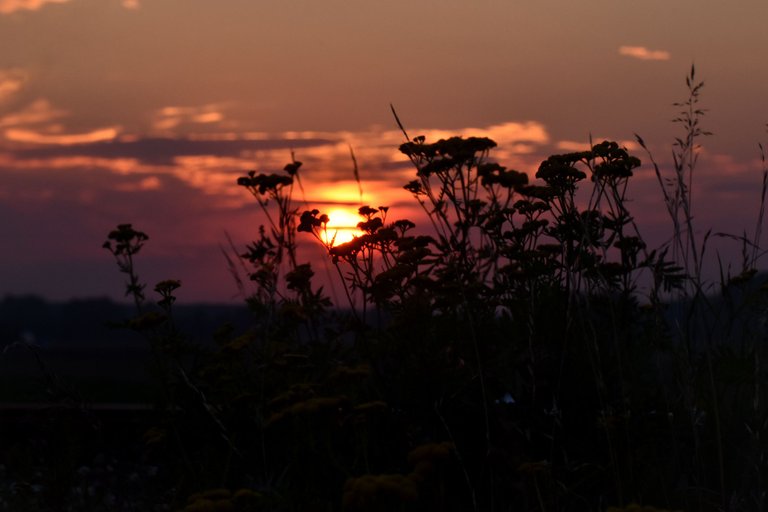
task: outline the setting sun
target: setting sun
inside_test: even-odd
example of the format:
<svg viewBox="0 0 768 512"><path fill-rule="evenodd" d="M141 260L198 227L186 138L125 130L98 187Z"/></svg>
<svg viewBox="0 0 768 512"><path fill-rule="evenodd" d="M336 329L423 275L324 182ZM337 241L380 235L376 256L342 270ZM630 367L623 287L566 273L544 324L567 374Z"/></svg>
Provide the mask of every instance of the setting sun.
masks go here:
<svg viewBox="0 0 768 512"><path fill-rule="evenodd" d="M357 228L357 224L363 220L355 210L336 208L328 212L329 221L327 224L327 229L325 233L321 235L324 242L328 244L337 245L351 241L355 237L364 234Z"/></svg>

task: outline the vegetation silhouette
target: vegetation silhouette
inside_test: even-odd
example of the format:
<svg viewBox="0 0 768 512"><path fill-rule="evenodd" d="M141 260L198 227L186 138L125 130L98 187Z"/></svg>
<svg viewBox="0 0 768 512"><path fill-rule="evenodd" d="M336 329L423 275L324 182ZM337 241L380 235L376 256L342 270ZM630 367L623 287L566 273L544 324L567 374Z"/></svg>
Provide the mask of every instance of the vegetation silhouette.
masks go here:
<svg viewBox="0 0 768 512"><path fill-rule="evenodd" d="M406 186L431 224L422 231L409 219L395 219L387 206L361 206L358 228L364 234L337 246L327 234L328 215L316 209L300 210L292 200L302 164L294 159L278 174L244 174L236 183L254 196L267 222L243 254L229 257L229 265L247 295L253 325L243 332L224 325L209 348L189 343L174 322L176 279L157 283L158 307L149 306L133 260L149 237L125 223L110 233L106 246L128 278L125 292L133 299L137 314L124 325L144 335L153 351L158 390L154 411L147 419L140 460L155 469L148 492L129 506L163 503L176 510L614 510L763 510L768 472L765 330L767 287L756 282L765 187L754 237L739 236L745 257L736 276L723 266L717 287L703 279L702 265L710 232L699 242L694 225L692 187L703 112L698 106L701 89L693 68L687 77L688 95L678 119L684 133L675 143L672 176L667 176L649 153L673 227L671 241L655 250L646 246L628 206L627 185L642 162L614 141L601 141L585 151L550 156L541 163L532 184L527 175L490 160L495 141L483 137L411 138L395 114L406 140L399 148L412 162L417 175ZM310 237L323 246L345 290L346 304L335 306L315 282L312 262L299 261L296 236ZM104 493L88 503L92 510L109 510Z"/></svg>

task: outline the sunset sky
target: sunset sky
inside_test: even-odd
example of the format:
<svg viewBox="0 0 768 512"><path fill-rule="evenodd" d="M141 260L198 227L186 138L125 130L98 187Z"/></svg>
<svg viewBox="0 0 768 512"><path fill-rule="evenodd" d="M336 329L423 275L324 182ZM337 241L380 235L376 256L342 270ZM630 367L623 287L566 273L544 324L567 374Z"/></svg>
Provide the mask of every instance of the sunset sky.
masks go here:
<svg viewBox="0 0 768 512"><path fill-rule="evenodd" d="M163 278L182 279L182 301L234 301L236 291L219 248L230 236L241 248L254 236L261 221L254 200L234 182L246 171L277 172L295 155L303 164L307 203L324 211L339 203L359 201L349 156L350 145L358 158L366 203L391 206L393 217L416 217L413 201L402 188L415 172L396 148L403 140L389 109L392 102L410 133L434 139L454 135L488 135L500 145L493 155L501 164L532 174L548 154L585 148L589 138L618 140L645 162L632 134L641 133L659 162L667 163L675 133L673 102L686 99L685 78L693 62L703 81L702 106L708 110L703 127L715 133L704 140L696 182L694 212L702 230L741 232L754 227L762 175L758 142L767 142L768 2L753 0L728 3L697 0L628 2L615 0L514 2L507 0L374 1L307 0L0 0L0 295L34 293L53 300L99 296L122 297L122 278L101 243L116 224L129 222L152 238L138 260L139 275L151 285ZM660 243L666 235L661 197L651 170L643 166L631 188L632 206L644 235Z"/></svg>

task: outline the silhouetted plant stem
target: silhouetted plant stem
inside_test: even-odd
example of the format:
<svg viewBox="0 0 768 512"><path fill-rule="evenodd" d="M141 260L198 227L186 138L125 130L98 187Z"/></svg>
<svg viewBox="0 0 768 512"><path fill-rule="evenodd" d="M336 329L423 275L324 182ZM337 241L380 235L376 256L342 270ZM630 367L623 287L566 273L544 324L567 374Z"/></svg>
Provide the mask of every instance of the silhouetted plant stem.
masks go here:
<svg viewBox="0 0 768 512"><path fill-rule="evenodd" d="M349 290L348 286L344 285L343 288L351 311L357 322L360 323L360 319L358 316L356 306L353 300ZM345 279L338 263L334 263L334 267L336 270L342 282L345 282Z"/></svg>
<svg viewBox="0 0 768 512"><path fill-rule="evenodd" d="M683 213L683 221L686 229L685 242L681 239L679 231L675 236L684 261L688 261L689 256L693 258L693 272L688 273L694 277L698 287L701 282L701 266L693 223L692 204L693 173L698 159L696 152L699 146L696 141L700 136L711 135L700 128L700 120L705 111L697 107L700 91L704 84L704 81L696 82L695 75L695 68L692 64L690 72L686 79L689 95L685 102L674 105L684 108L674 121L682 124L685 131L684 138L676 138L675 145L677 150L672 153L675 171L674 206L675 213L681 206Z"/></svg>
<svg viewBox="0 0 768 512"><path fill-rule="evenodd" d="M690 358L694 353L693 341L699 337L690 331L701 323L698 313L703 308L708 309L708 302L703 291L702 276L702 262L710 232L706 234L700 250L696 243L692 210L692 200L693 174L697 159L697 137L710 134L699 127L700 119L705 112L698 108L699 94L704 82L695 82L695 69L692 65L689 76L685 80L690 94L686 102L674 104L684 108L674 121L683 124L685 131L684 138L676 138L673 159L675 174L672 194L668 193L657 164L651 159L674 227L673 242L673 255L680 255L693 288L687 315L686 328L683 337ZM712 360L712 355L714 348L711 329L707 329L704 335L705 344L704 353L709 390L712 401L716 436L715 441L717 453L720 495L724 505L726 500L724 455L722 441L722 429L719 404ZM697 418L692 411L692 428L698 450L698 434L696 430ZM684 241L678 214L680 207L686 232ZM640 144L650 155L641 138L637 137ZM690 406L693 412L695 402L691 399ZM761 206L760 220L763 215ZM689 258L693 260L692 267Z"/></svg>
<svg viewBox="0 0 768 512"><path fill-rule="evenodd" d="M461 449L457 443L451 429L440 410L439 403L435 401L434 410L442 425L448 437L455 447L456 456L461 467L464 479L470 492L473 510L478 511L479 509L475 487L473 483L462 454Z"/></svg>
<svg viewBox="0 0 768 512"><path fill-rule="evenodd" d="M133 228L131 224L120 224L108 234L108 240L101 246L112 253L117 263L120 272L128 275L128 280L125 295L132 297L137 313L141 313L142 305L145 298L143 292L145 285L141 284L134 265L133 256L139 252L148 238L146 234Z"/></svg>
<svg viewBox="0 0 768 512"><path fill-rule="evenodd" d="M766 158L764 146L759 144L761 162L762 166L762 185L760 197L760 206L752 243L752 256L750 262L750 269L755 269L757 265L758 254L762 232L762 228L765 215L766 194L768 193L768 166L766 166Z"/></svg>
<svg viewBox="0 0 768 512"><path fill-rule="evenodd" d="M465 308L465 312L475 357L478 376L478 381L480 385L485 435L486 453L486 459L490 455L492 444L490 427L489 404L485 380L485 376L478 338L473 317L473 311L469 301L467 299L465 291L461 290L462 295ZM491 510L493 510L494 488L494 473L492 467L488 467L489 477L489 494L491 501Z"/></svg>

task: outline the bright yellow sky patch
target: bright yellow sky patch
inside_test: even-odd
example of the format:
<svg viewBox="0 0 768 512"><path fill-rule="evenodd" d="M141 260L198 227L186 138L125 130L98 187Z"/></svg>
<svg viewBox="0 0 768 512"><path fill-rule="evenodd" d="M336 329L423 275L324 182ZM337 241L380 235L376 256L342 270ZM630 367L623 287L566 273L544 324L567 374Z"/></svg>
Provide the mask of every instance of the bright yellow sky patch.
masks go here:
<svg viewBox="0 0 768 512"><path fill-rule="evenodd" d="M354 208L334 208L327 213L329 220L326 233L322 235L323 241L327 244L337 245L351 241L355 237L364 234L356 227L363 219Z"/></svg>

